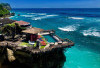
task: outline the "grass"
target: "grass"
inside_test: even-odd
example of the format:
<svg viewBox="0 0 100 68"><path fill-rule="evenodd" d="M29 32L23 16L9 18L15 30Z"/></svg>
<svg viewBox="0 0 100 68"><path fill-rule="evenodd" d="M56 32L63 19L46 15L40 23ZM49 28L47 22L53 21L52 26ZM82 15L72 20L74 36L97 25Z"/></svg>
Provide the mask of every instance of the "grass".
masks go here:
<svg viewBox="0 0 100 68"><path fill-rule="evenodd" d="M35 42L34 46L35 48L37 44Z"/></svg>
<svg viewBox="0 0 100 68"><path fill-rule="evenodd" d="M46 46L41 46L40 49L42 49Z"/></svg>
<svg viewBox="0 0 100 68"><path fill-rule="evenodd" d="M18 45L20 46L33 46L31 45L30 44L26 42L22 42L22 43Z"/></svg>
<svg viewBox="0 0 100 68"><path fill-rule="evenodd" d="M31 45L27 42L21 42L23 43L19 44L19 46L32 46L36 47L36 43L33 45Z"/></svg>

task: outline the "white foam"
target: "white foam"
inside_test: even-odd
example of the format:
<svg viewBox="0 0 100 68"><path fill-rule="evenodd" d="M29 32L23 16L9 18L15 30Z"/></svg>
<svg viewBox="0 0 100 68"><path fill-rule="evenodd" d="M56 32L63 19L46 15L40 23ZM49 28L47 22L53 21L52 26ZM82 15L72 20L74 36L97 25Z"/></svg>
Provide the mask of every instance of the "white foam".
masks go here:
<svg viewBox="0 0 100 68"><path fill-rule="evenodd" d="M79 25L78 24L76 25L71 25L61 28L62 27L57 28L63 31L76 31Z"/></svg>
<svg viewBox="0 0 100 68"><path fill-rule="evenodd" d="M90 28L87 30L85 30L82 32L84 36L95 36L100 37L100 31L95 28Z"/></svg>
<svg viewBox="0 0 100 68"><path fill-rule="evenodd" d="M47 17L50 17L57 16L59 15L47 15Z"/></svg>
<svg viewBox="0 0 100 68"><path fill-rule="evenodd" d="M46 13L40 13L37 15L46 15Z"/></svg>
<svg viewBox="0 0 100 68"><path fill-rule="evenodd" d="M85 18L75 17L67 17L70 19L77 19L81 20Z"/></svg>
<svg viewBox="0 0 100 68"><path fill-rule="evenodd" d="M57 16L59 15L46 15L44 16L32 18L32 20L39 20L51 17Z"/></svg>
<svg viewBox="0 0 100 68"><path fill-rule="evenodd" d="M32 17L36 15L22 15L20 16L27 17Z"/></svg>
<svg viewBox="0 0 100 68"><path fill-rule="evenodd" d="M9 18L13 18L15 16L9 16L11 17L7 17Z"/></svg>

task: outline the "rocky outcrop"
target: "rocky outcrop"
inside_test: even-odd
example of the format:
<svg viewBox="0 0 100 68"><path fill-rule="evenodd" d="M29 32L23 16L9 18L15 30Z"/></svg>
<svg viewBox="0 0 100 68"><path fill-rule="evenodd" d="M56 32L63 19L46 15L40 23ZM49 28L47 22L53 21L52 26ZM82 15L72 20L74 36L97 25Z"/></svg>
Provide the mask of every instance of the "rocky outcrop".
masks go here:
<svg viewBox="0 0 100 68"><path fill-rule="evenodd" d="M0 5L0 17L5 17L10 14L9 10L12 8L6 4L2 3Z"/></svg>
<svg viewBox="0 0 100 68"><path fill-rule="evenodd" d="M1 6L2 4L3 8L6 8L7 10L11 10L11 8L10 4L6 3L0 3Z"/></svg>
<svg viewBox="0 0 100 68"><path fill-rule="evenodd" d="M11 49L7 48L7 56L9 61L11 62L15 60L17 58L15 58L13 53L14 53Z"/></svg>
<svg viewBox="0 0 100 68"><path fill-rule="evenodd" d="M7 51L7 49L8 49L9 52L9 49L7 48L4 49L4 51L0 51L4 53L1 53L2 54L2 57L0 56L0 58L2 58L0 61L2 60L2 62L1 62L1 68L4 66L8 66L8 68L12 68L15 67L15 68L25 68L26 67L26 68L62 68L63 65L64 65L64 63L66 61L66 58L63 52L63 50L61 49L58 50L58 49L57 50L56 49L52 51L49 52L46 52L46 53L41 53L41 54L30 54L19 50L15 51L12 53L12 51L10 50L11 53L9 53L9 55L5 55L5 54L7 54L8 52L4 52L4 51ZM14 56L17 59L11 62L9 62L9 59L6 58L4 58L4 56L7 57L10 55L10 56ZM12 54L14 54L12 55ZM3 56L4 55L4 56ZM12 58L11 59L12 59Z"/></svg>

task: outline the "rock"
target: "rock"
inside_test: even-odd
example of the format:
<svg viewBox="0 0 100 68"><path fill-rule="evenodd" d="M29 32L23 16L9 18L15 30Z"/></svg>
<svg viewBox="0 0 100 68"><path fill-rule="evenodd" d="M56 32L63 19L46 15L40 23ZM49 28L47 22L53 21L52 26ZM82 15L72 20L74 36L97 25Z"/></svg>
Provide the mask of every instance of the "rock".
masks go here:
<svg viewBox="0 0 100 68"><path fill-rule="evenodd" d="M7 56L9 61L11 62L15 60L16 58L14 56L13 51L7 48Z"/></svg>
<svg viewBox="0 0 100 68"><path fill-rule="evenodd" d="M1 6L2 4L3 8L6 8L7 10L11 10L11 8L10 4L6 3L0 3Z"/></svg>

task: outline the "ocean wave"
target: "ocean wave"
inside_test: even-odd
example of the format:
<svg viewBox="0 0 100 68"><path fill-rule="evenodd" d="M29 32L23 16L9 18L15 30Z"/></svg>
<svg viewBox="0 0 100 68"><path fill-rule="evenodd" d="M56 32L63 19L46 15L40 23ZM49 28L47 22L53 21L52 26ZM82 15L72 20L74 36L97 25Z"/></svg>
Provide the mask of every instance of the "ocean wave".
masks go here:
<svg viewBox="0 0 100 68"><path fill-rule="evenodd" d="M75 17L67 17L70 19L77 19L81 20L85 18Z"/></svg>
<svg viewBox="0 0 100 68"><path fill-rule="evenodd" d="M29 14L37 14L35 13L26 13Z"/></svg>
<svg viewBox="0 0 100 68"><path fill-rule="evenodd" d="M9 16L11 17L7 17L9 18L13 18L15 16Z"/></svg>
<svg viewBox="0 0 100 68"><path fill-rule="evenodd" d="M37 15L46 15L46 13L40 13Z"/></svg>
<svg viewBox="0 0 100 68"><path fill-rule="evenodd" d="M16 16L11 16L7 18L11 18L10 19L15 17Z"/></svg>
<svg viewBox="0 0 100 68"><path fill-rule="evenodd" d="M39 20L51 17L57 16L59 15L46 15L44 16L32 18L32 20Z"/></svg>
<svg viewBox="0 0 100 68"><path fill-rule="evenodd" d="M46 15L46 13L28 13L26 14L38 15Z"/></svg>
<svg viewBox="0 0 100 68"><path fill-rule="evenodd" d="M95 28L90 28L87 30L85 30L82 32L84 36L95 36L100 37L100 31Z"/></svg>
<svg viewBox="0 0 100 68"><path fill-rule="evenodd" d="M62 27L57 28L63 31L76 31L79 25L79 24L75 25L71 25L61 28Z"/></svg>
<svg viewBox="0 0 100 68"><path fill-rule="evenodd" d="M36 15L22 15L20 16L27 17L32 17Z"/></svg>

